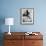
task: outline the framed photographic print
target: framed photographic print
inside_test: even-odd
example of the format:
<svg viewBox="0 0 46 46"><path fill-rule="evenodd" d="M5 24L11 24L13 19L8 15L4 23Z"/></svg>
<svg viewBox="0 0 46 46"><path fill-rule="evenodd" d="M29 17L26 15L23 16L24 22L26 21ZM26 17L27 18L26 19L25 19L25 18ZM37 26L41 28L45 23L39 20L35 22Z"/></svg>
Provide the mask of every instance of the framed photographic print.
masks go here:
<svg viewBox="0 0 46 46"><path fill-rule="evenodd" d="M20 20L21 24L34 24L34 8L22 8L21 7L20 12L21 18L20 16L21 22Z"/></svg>

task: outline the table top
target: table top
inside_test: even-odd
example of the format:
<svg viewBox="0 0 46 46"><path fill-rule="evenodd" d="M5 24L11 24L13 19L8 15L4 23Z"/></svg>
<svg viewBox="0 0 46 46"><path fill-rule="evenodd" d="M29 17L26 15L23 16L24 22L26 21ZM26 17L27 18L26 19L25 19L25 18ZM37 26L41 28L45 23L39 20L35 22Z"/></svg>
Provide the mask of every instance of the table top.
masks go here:
<svg viewBox="0 0 46 46"><path fill-rule="evenodd" d="M30 39L28 40L33 39L43 39L43 35L39 32L31 32L33 33L28 35L24 33L28 33L26 32L11 32L11 35L9 35L6 31L4 34L4 38L7 39ZM35 35L35 33L37 34L39 35Z"/></svg>

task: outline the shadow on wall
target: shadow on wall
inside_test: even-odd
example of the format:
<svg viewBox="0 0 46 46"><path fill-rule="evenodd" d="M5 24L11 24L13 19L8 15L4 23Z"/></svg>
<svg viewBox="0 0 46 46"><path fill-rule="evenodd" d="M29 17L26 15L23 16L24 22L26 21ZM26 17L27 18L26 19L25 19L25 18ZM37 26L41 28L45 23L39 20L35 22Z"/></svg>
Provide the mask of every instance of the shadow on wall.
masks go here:
<svg viewBox="0 0 46 46"><path fill-rule="evenodd" d="M5 17L4 16L0 16L0 34L2 32L1 28L3 27L1 26L5 24Z"/></svg>
<svg viewBox="0 0 46 46"><path fill-rule="evenodd" d="M0 16L0 46L3 46L3 38L4 40L3 35L4 33L2 31L2 26L5 22L5 17L4 16Z"/></svg>
<svg viewBox="0 0 46 46"><path fill-rule="evenodd" d="M3 38L4 40L3 33L0 33L0 46L4 46L3 43Z"/></svg>

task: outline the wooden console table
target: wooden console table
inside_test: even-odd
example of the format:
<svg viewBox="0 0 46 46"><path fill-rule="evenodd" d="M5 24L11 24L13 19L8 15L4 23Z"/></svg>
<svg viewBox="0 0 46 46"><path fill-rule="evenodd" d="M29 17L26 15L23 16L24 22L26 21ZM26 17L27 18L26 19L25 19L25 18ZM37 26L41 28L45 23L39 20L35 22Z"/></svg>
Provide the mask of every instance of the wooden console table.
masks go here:
<svg viewBox="0 0 46 46"><path fill-rule="evenodd" d="M4 34L4 46L43 46L43 35L39 32L34 32L32 33L37 33L39 35L25 35L26 32L11 32L11 35L8 35L6 31Z"/></svg>

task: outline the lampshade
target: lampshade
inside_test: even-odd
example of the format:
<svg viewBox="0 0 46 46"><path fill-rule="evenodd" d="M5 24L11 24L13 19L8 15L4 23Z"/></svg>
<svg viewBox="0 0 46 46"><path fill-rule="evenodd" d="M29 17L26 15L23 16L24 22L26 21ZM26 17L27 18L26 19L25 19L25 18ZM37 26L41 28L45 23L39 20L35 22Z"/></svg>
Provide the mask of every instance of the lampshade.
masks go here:
<svg viewBox="0 0 46 46"><path fill-rule="evenodd" d="M14 18L5 18L5 25L13 25L14 23Z"/></svg>

